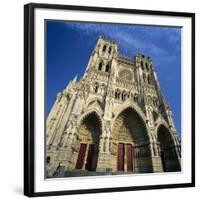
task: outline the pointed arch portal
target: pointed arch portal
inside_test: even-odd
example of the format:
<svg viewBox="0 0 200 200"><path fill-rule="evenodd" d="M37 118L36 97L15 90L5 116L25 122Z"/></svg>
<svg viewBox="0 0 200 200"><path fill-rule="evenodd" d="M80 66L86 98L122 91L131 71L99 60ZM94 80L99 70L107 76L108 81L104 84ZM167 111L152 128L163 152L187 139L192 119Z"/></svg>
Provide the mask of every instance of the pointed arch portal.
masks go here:
<svg viewBox="0 0 200 200"><path fill-rule="evenodd" d="M164 125L160 125L158 129L158 141L160 144L160 155L164 172L170 172L181 171L181 166L178 157L179 157L178 154L175 143L170 132Z"/></svg>
<svg viewBox="0 0 200 200"><path fill-rule="evenodd" d="M143 172L152 172L152 164L150 151L149 140L145 124L144 122L137 112L133 108L129 107L121 112L116 118L113 126L112 135L113 142L112 149L112 167L115 171L119 171L136 172L134 173Z"/></svg>
<svg viewBox="0 0 200 200"><path fill-rule="evenodd" d="M95 171L97 166L98 155L99 151L99 140L101 133L101 122L99 117L97 113L93 112L85 116L80 125L78 129L78 141L77 141L79 148L75 169L81 169L91 171Z"/></svg>

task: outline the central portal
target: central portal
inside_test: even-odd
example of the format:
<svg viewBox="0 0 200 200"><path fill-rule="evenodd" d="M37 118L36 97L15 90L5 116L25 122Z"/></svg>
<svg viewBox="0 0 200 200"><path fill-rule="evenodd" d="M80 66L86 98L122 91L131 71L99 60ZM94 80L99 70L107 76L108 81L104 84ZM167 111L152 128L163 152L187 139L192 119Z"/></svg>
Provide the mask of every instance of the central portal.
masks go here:
<svg viewBox="0 0 200 200"><path fill-rule="evenodd" d="M113 127L112 134L113 138L112 153L112 167L113 171L120 171L137 173L144 172L152 172L152 164L150 151L149 140L146 129L145 125L142 119L136 111L130 107L124 110L119 114L115 120Z"/></svg>

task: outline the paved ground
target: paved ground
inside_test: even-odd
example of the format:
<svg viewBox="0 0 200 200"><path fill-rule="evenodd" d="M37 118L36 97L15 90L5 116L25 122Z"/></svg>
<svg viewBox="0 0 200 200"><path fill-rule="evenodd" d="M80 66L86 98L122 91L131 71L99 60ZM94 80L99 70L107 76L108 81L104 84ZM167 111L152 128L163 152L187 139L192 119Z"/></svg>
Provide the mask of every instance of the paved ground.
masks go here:
<svg viewBox="0 0 200 200"><path fill-rule="evenodd" d="M133 174L129 172L103 172L89 171L79 170L75 170L73 171L65 171L65 177L73 177L88 176L93 176L108 175L112 175L127 174Z"/></svg>

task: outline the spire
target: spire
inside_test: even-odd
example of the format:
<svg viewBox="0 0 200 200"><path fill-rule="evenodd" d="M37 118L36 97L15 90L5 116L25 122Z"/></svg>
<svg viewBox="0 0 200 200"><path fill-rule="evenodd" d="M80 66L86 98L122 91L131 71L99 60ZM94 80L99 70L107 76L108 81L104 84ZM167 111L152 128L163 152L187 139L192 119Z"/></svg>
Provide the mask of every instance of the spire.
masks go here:
<svg viewBox="0 0 200 200"><path fill-rule="evenodd" d="M77 80L77 75L78 77L77 73L72 82L72 84L75 84Z"/></svg>
<svg viewBox="0 0 200 200"><path fill-rule="evenodd" d="M65 89L68 90L70 89L72 85L72 81L70 81L68 85L67 85Z"/></svg>
<svg viewBox="0 0 200 200"><path fill-rule="evenodd" d="M67 85L65 89L66 91L72 89L75 84L76 84L78 75L76 75L73 80L70 81L68 85Z"/></svg>

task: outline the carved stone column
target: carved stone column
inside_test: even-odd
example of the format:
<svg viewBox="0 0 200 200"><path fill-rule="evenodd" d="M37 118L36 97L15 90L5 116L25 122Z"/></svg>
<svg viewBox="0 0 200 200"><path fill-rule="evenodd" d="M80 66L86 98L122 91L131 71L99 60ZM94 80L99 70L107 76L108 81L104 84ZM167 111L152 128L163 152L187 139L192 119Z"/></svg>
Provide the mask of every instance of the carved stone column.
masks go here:
<svg viewBox="0 0 200 200"><path fill-rule="evenodd" d="M149 144L151 152L152 167L152 171L155 172L161 172L163 171L162 162L159 152L159 147L153 131L152 129L150 134L149 132L149 137L151 138L150 140L150 144Z"/></svg>
<svg viewBox="0 0 200 200"><path fill-rule="evenodd" d="M110 164L110 130L109 132L110 128L110 123L105 123L105 126L103 131L102 136L100 139L99 146L99 155L97 165L97 171L104 172L106 172L110 167L111 169Z"/></svg>
<svg viewBox="0 0 200 200"><path fill-rule="evenodd" d="M103 152L104 146L104 140L103 136L100 136L99 147L99 152Z"/></svg>
<svg viewBox="0 0 200 200"><path fill-rule="evenodd" d="M110 150L109 145L110 145L109 138L107 137L105 137L105 152L108 153L109 153L109 148Z"/></svg>

